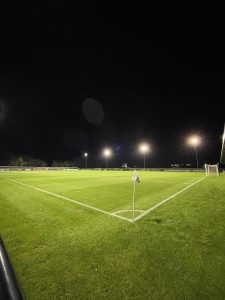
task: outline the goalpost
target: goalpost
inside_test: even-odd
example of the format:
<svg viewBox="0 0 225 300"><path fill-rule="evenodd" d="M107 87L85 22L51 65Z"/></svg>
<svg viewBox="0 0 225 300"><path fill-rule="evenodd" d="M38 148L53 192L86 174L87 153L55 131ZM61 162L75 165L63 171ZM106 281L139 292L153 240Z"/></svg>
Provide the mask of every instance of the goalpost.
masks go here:
<svg viewBox="0 0 225 300"><path fill-rule="evenodd" d="M211 165L207 164L205 164L205 166L206 176L213 175L219 176L219 169L218 164Z"/></svg>

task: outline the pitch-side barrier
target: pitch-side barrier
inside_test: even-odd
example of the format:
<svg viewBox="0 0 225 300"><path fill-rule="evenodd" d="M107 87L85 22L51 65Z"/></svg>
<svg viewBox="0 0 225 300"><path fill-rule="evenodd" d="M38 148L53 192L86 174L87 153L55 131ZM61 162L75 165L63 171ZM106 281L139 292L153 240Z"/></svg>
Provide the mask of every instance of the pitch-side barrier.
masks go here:
<svg viewBox="0 0 225 300"><path fill-rule="evenodd" d="M131 171L135 170L144 171L158 171L177 172L205 172L205 168L197 168L199 169L193 168L144 168L146 169L140 168L89 168L87 169L75 167L46 167L16 166L0 166L0 171L49 171L58 170L67 171L72 170L70 171L77 170L86 170L107 171Z"/></svg>

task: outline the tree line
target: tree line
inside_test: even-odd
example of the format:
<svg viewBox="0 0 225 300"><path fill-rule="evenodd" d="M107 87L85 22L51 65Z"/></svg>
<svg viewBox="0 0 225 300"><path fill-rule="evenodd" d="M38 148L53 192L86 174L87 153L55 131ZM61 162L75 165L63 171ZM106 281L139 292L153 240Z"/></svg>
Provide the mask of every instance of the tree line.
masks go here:
<svg viewBox="0 0 225 300"><path fill-rule="evenodd" d="M54 167L72 167L76 166L76 164L74 160L65 160L63 161L55 160L51 163L50 164L43 160L39 158L35 158L25 155L27 156L16 156L11 158L10 161L9 165L12 166L26 166L41 167L45 167L49 166Z"/></svg>

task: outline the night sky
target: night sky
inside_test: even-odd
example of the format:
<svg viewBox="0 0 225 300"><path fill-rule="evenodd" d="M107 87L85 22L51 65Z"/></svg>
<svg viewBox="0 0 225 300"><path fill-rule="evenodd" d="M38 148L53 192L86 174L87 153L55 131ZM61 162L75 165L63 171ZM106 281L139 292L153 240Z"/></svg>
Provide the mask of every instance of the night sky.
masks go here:
<svg viewBox="0 0 225 300"><path fill-rule="evenodd" d="M153 149L148 156L147 167L166 167L173 163L195 163L194 149L186 145L186 138L193 133L197 133L203 138L199 151L200 164L220 162L221 138L225 119L224 112L224 42L225 15L223 11L205 11L201 8L193 13L193 9L165 10L164 12L147 7L126 6L114 7L60 7L56 4L38 8L8 7L3 14L3 31L1 35L0 72L0 164L7 164L12 156L21 155L28 155L45 160L50 164L55 160L75 160L80 168L85 164L82 155L86 150L89 154L89 167L105 166L100 151L106 145L112 147L114 154L109 166L120 167L125 161L130 166L142 166L142 158L137 151L137 146L140 141L148 141Z"/></svg>

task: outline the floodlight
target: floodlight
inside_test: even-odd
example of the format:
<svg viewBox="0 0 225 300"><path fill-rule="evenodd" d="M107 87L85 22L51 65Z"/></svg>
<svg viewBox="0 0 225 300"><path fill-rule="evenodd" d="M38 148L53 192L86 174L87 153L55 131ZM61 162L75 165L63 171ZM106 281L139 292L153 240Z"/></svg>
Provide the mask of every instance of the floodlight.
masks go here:
<svg viewBox="0 0 225 300"><path fill-rule="evenodd" d="M103 151L103 156L107 158L109 158L112 154L112 153L111 149L107 148L106 147Z"/></svg>
<svg viewBox="0 0 225 300"><path fill-rule="evenodd" d="M150 150L150 148L148 144L144 143L142 144L140 144L139 147L139 151L144 154L149 152Z"/></svg>
<svg viewBox="0 0 225 300"><path fill-rule="evenodd" d="M106 168L108 168L108 160L112 155L112 150L110 148L106 148L102 150L104 151L102 153L106 160Z"/></svg>
<svg viewBox="0 0 225 300"><path fill-rule="evenodd" d="M188 138L188 144L191 145L195 146L199 145L201 141L199 136L192 136Z"/></svg>
<svg viewBox="0 0 225 300"><path fill-rule="evenodd" d="M143 155L144 161L144 170L145 168L145 155L150 151L150 147L147 143L143 143L139 145L139 153L140 151Z"/></svg>
<svg viewBox="0 0 225 300"><path fill-rule="evenodd" d="M88 155L88 153L84 153L84 156L87 157Z"/></svg>
<svg viewBox="0 0 225 300"><path fill-rule="evenodd" d="M189 145L194 146L195 150L196 160L196 166L198 169L198 159L197 146L200 144L201 140L199 136L195 135L194 136L190 136L188 139L188 143Z"/></svg>

